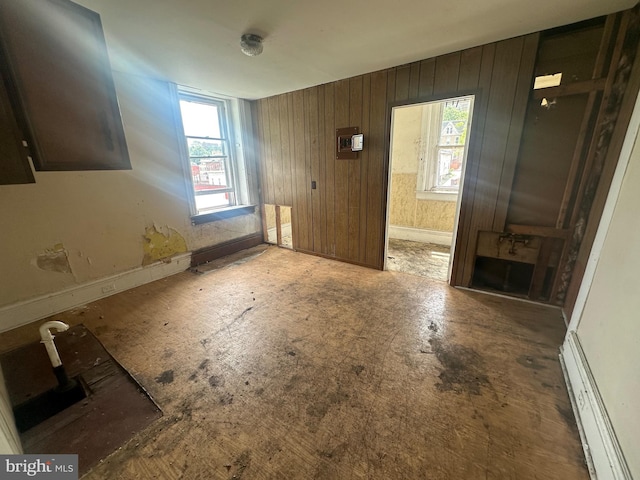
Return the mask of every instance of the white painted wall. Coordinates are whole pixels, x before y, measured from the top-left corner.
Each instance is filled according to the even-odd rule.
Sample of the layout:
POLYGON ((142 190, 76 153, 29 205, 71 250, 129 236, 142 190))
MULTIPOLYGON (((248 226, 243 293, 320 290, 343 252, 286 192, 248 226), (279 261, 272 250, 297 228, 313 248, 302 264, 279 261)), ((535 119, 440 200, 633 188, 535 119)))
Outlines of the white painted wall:
POLYGON ((2 370, 0 367, 0 454, 15 454, 22 453, 22 449, 17 431, 15 427, 11 406, 8 394, 6 390, 2 370))
POLYGON ((133 169, 128 171, 35 172, 36 183, 28 185, 10 185, 0 187, 0 216, 2 223, 0 234, 0 250, 2 254, 2 274, 0 278, 0 307, 44 295, 50 294, 137 268, 142 265, 145 228, 155 226, 161 231, 171 227, 184 238, 189 251, 261 231, 259 213, 192 227, 182 166, 180 162, 179 143, 168 83, 137 76, 115 74, 116 88, 123 118, 125 133, 133 169), (66 251, 71 271, 67 273, 41 270, 35 263, 36 256, 61 243, 66 251))
MULTIPOLYGON (((640 246, 637 241, 640 236, 640 149, 637 124, 630 131, 632 148, 618 197, 607 229, 606 223, 601 224, 599 235, 606 233, 595 268, 591 284, 583 284, 584 305, 576 305, 577 318, 573 318, 570 327, 575 328, 588 365, 616 436, 633 478, 640 478, 640 405, 640 300, 640 246)), ((590 279, 585 275, 586 283, 590 279)))

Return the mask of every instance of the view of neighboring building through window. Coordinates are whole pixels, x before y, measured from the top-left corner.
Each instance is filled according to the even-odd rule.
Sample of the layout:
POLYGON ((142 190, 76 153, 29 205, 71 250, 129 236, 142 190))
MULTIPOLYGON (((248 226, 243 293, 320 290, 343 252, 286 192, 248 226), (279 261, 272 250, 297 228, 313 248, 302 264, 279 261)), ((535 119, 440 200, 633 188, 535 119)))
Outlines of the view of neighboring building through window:
POLYGON ((235 170, 229 140, 229 124, 224 101, 212 98, 184 94, 180 94, 180 105, 183 127, 186 138, 195 198, 195 202, 198 213, 202 213, 207 211, 236 205, 236 197, 235 170))
POLYGON ((423 124, 421 161, 417 192, 457 193, 461 184, 463 168, 467 149, 467 138, 470 124, 473 101, 473 96, 466 96, 425 104, 423 108, 423 124))

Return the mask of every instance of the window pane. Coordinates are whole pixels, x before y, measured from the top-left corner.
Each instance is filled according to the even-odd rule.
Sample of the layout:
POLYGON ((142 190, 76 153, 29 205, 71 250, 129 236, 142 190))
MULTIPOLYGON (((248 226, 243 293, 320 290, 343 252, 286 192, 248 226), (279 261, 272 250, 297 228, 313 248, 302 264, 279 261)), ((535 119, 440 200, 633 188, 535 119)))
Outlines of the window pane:
POLYGON ((464 146, 447 148, 439 147, 438 150, 438 158, 436 184, 435 188, 446 188, 457 189, 459 186, 462 173, 462 167, 464 152, 464 146))
POLYGON ((221 193, 206 195, 199 195, 195 197, 197 211, 209 210, 217 208, 224 207, 232 205, 233 192, 224 192, 226 193, 221 193))
POLYGON ((228 188, 230 187, 227 174, 226 162, 226 158, 204 158, 200 159, 191 159, 191 167, 195 192, 211 191, 228 188))
POLYGON ((214 104, 207 104, 184 100, 180 100, 180 106, 185 134, 187 136, 218 138, 222 138, 218 112, 218 106, 214 104))
POLYGON ((189 153, 189 157, 208 157, 221 156, 225 155, 224 148, 224 142, 220 140, 206 140, 187 138, 189 153))

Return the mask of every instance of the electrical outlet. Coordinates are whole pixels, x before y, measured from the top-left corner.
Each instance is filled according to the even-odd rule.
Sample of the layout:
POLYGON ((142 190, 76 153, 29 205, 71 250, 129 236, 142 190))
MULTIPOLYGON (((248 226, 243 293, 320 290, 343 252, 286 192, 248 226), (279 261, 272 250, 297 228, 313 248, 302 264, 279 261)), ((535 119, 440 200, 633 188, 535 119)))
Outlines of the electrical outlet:
POLYGON ((584 407, 585 403, 584 392, 582 391, 580 391, 578 395, 578 404, 580 409, 582 410, 584 407))
POLYGON ((107 293, 112 292, 116 290, 116 288, 115 284, 109 284, 102 287, 102 293, 107 293))

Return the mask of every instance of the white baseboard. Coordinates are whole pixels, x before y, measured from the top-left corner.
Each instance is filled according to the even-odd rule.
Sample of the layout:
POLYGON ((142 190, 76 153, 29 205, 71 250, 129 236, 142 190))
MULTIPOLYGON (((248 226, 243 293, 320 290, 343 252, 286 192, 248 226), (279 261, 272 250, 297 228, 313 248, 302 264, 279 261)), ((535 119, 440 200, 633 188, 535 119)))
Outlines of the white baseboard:
POLYGON ((182 272, 190 267, 191 259, 191 252, 172 257, 168 262, 159 262, 73 287, 61 291, 27 300, 6 306, 0 308, 0 333, 47 317, 126 290, 182 272))
POLYGON ((570 331, 567 335, 561 350, 560 357, 569 391, 591 477, 595 480, 632 480, 625 458, 616 437, 603 402, 581 346, 578 336, 575 331, 570 331))
POLYGON ((406 227, 391 225, 389 225, 388 234, 389 238, 419 242, 424 243, 429 243, 446 246, 451 246, 453 236, 451 232, 447 232, 406 227))

